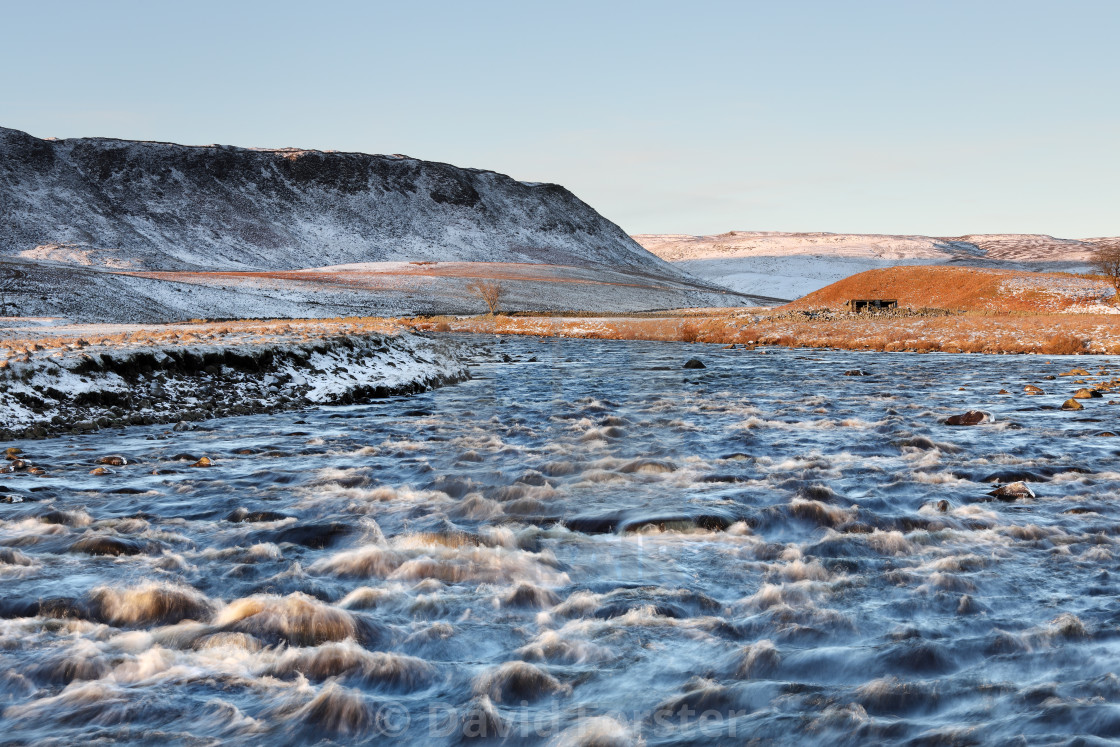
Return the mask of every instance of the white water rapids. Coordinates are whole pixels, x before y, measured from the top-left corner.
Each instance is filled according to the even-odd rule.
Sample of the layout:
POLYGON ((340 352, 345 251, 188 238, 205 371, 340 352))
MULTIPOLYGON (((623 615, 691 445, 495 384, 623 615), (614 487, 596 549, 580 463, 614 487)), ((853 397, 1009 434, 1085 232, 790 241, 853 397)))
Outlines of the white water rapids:
POLYGON ((1117 407, 1093 398, 1077 413, 1057 409, 1079 384, 1058 375, 1076 364, 1095 374, 1113 360, 784 351, 754 352, 685 344, 487 338, 468 383, 364 406, 206 421, 187 433, 158 426, 11 444, 47 474, 14 473, 0 482, 0 710, 4 744, 365 742, 384 735, 414 743, 459 744, 473 737, 498 737, 512 744, 898 743, 902 744, 1059 743, 1120 739, 1117 545, 1120 440, 1099 435, 1117 429, 1117 407), (992 412, 995 422, 954 429, 943 419, 972 408, 992 412), (989 490, 1023 480, 1036 496, 1000 501, 989 490), (1020 395, 1025 384, 1040 385, 1047 395, 1020 395), (708 368, 681 370, 696 355, 708 368), (127 464, 98 465, 113 454, 127 464))

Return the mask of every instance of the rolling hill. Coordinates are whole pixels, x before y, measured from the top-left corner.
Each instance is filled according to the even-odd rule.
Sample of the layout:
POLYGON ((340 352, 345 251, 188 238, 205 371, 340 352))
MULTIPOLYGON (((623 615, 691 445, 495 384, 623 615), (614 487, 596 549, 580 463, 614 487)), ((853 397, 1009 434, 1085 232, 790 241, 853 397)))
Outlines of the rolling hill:
POLYGON ((615 225, 559 185, 522 182, 501 174, 401 156, 291 149, 261 149, 86 138, 47 141, 17 130, 0 128, 0 294, 9 314, 63 316, 94 321, 155 321, 193 316, 333 316, 349 314, 480 310, 465 291, 466 279, 444 276, 438 281, 404 279, 390 287, 331 283, 346 273, 314 280, 293 275, 281 289, 267 283, 217 281, 206 273, 292 272, 357 264, 380 275, 391 274, 392 263, 508 263, 541 268, 536 277, 507 279, 510 305, 567 309, 595 302, 616 310, 745 303, 746 298, 694 277, 647 252, 615 225))
POLYGON ((896 299, 900 307, 914 309, 929 308, 1000 313, 1116 313, 1120 310, 1110 303, 1115 291, 1102 279, 1066 273, 1038 272, 991 268, 936 266, 897 266, 861 272, 808 294, 784 307, 791 309, 825 309, 842 310, 849 299, 896 299))
POLYGON ((719 282, 737 291, 795 299, 856 273, 901 265, 950 265, 966 267, 987 267, 1020 270, 1081 272, 1087 269, 1090 252, 1103 243, 1120 242, 1118 238, 1066 239, 1034 234, 979 234, 950 237, 908 235, 808 233, 733 231, 722 234, 702 236, 667 234, 635 235, 635 240, 649 250, 695 276, 719 282))

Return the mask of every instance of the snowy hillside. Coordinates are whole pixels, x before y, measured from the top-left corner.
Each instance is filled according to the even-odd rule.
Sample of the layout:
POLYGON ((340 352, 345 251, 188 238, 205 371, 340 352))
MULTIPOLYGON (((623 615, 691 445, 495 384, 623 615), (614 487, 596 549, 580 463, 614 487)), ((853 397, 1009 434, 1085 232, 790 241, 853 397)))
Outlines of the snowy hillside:
POLYGON ((795 299, 857 273, 899 265, 956 265, 1039 270, 1086 271, 1089 255, 1098 243, 1117 239, 1074 240, 1027 234, 972 235, 956 237, 936 237, 905 235, 763 232, 734 231, 722 234, 705 236, 666 234, 635 235, 635 240, 653 253, 697 277, 720 283, 739 292, 795 299))
POLYGON ((47 140, 0 127, 0 316, 53 316, 76 321, 153 322, 195 318, 323 317, 368 314, 475 313, 486 309, 469 289, 472 280, 497 280, 504 286, 504 310, 588 310, 635 311, 672 307, 746 305, 761 302, 695 277, 647 252, 615 225, 559 185, 521 182, 501 174, 394 155, 184 145, 94 138, 47 140), (309 275, 282 275, 309 268, 343 268, 309 275))
POLYGON ((99 139, 43 140, 16 130, 0 128, 0 254, 84 265, 156 270, 255 269, 281 270, 359 262, 398 260, 448 260, 592 265, 665 271, 664 264, 641 249, 620 229, 561 186, 524 183, 501 174, 405 157, 288 149, 270 150, 99 139))

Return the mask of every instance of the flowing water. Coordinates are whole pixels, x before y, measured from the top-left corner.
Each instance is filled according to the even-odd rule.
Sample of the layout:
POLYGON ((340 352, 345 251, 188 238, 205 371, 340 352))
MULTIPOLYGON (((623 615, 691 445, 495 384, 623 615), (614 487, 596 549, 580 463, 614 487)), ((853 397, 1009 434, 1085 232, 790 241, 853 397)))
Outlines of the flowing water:
POLYGON ((1095 371, 1112 360, 776 351, 765 354, 684 344, 486 338, 470 382, 422 395, 357 407, 211 421, 188 433, 153 427, 17 444, 47 475, 14 474, 1 482, 0 553, 0 742, 30 744, 116 742, 183 744, 402 741, 455 745, 481 735, 514 744, 901 743, 1063 743, 1072 735, 1120 738, 1120 586, 1116 558, 1120 440, 1097 435, 1116 426, 1116 408, 1092 399, 1080 413, 1056 409, 1076 386, 1070 378, 1043 379, 1077 365, 1095 371), (997 501, 985 479, 1028 479, 1036 497, 997 501), (993 412, 996 421, 969 428, 941 425, 945 416, 974 408, 993 412), (109 454, 130 462, 89 474, 109 454), (1020 395, 1025 383, 1042 384, 1047 396, 1020 395), (680 369, 694 355, 707 369, 680 369))

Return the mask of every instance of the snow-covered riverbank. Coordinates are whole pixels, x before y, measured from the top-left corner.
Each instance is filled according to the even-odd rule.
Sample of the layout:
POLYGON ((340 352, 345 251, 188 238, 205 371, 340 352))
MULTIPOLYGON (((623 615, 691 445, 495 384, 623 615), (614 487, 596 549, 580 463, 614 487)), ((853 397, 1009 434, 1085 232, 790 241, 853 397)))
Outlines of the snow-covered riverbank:
POLYGON ((416 334, 342 330, 316 337, 297 327, 270 336, 217 334, 148 334, 133 343, 107 339, 92 344, 84 338, 13 342, 15 355, 0 361, 0 438, 7 439, 139 424, 191 422, 214 417, 295 409, 311 405, 346 404, 421 391, 469 378, 467 370, 454 344, 416 334))

